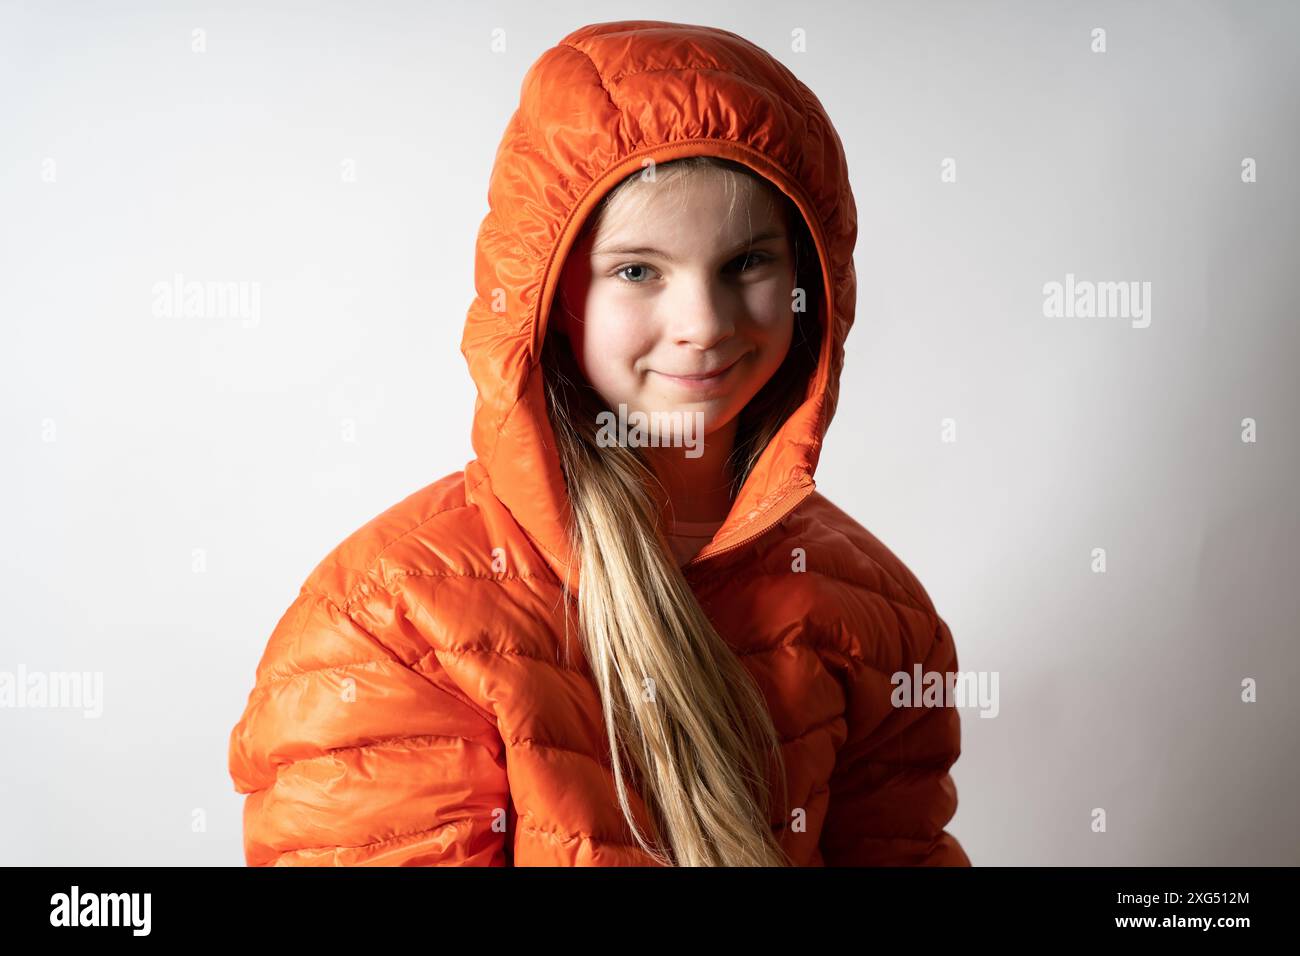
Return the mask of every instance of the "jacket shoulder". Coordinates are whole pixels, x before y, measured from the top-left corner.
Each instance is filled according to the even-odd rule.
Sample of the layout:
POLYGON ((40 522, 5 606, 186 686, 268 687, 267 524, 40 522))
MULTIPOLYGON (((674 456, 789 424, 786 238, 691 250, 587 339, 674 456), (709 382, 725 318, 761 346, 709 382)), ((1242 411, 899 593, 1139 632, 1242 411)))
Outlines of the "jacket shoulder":
POLYGON ((815 492, 778 525, 779 530, 758 558, 760 576, 778 575, 791 585, 804 626, 821 632, 819 639, 879 671, 891 673, 912 660, 925 660, 947 630, 926 589, 904 561, 871 532, 819 492, 815 492), (793 560, 804 573, 790 575, 793 560))
POLYGON ((447 565, 447 556, 457 549, 479 549, 484 533, 477 506, 467 501, 464 471, 457 471, 421 488, 386 509, 349 534, 325 555, 307 577, 302 590, 317 592, 345 609, 359 590, 368 583, 384 582, 395 572, 418 570, 430 571, 447 565))
POLYGON ((795 546, 805 547, 809 567, 877 594, 894 604, 933 618, 938 616, 934 603, 924 586, 904 561, 875 535, 819 492, 815 492, 782 523, 785 530, 784 540, 795 546))

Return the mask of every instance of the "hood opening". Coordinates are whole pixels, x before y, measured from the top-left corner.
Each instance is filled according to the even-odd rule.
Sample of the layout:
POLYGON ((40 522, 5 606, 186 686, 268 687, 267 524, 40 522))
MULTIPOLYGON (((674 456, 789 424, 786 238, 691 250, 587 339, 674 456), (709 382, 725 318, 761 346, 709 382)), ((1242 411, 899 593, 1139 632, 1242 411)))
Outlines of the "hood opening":
MULTIPOLYGON (((546 265, 540 298, 534 314, 531 348, 536 360, 532 374, 541 376, 542 349, 564 265, 589 219, 611 189, 652 159, 657 165, 688 156, 705 155, 735 160, 774 186, 793 203, 812 238, 823 288, 816 304, 820 338, 818 356, 801 405, 774 438, 745 484, 749 485, 764 462, 776 457, 777 446, 789 440, 788 434, 795 415, 813 405, 813 420, 805 425, 819 438, 825 429, 818 412, 825 407, 816 401, 825 391, 833 345, 834 297, 825 237, 802 189, 763 157, 731 141, 699 140, 667 144, 630 154, 594 181, 568 216, 546 265)), ((794 462, 774 487, 766 487, 761 498, 752 499, 742 514, 739 510, 745 488, 738 494, 713 543, 697 554, 688 565, 692 566, 767 529, 815 488, 813 459, 805 468, 794 462), (774 511, 787 501, 791 505, 778 515, 774 511)))
MULTIPOLYGON (((712 160, 707 169, 721 171, 759 183, 774 200, 787 231, 794 270, 794 288, 802 288, 807 294, 801 311, 794 316, 791 341, 783 360, 733 419, 740 426, 728 462, 733 472, 729 498, 735 500, 753 465, 775 431, 810 394, 826 333, 825 295, 822 262, 807 221, 791 198, 750 166, 706 153, 674 158, 654 165, 662 175, 681 175, 684 170, 673 166, 696 159, 712 160)), ((584 379, 566 335, 557 327, 557 306, 546 311, 547 326, 540 331, 543 373, 546 382, 584 379)), ((636 181, 649 161, 642 158, 642 166, 602 193, 591 212, 581 222, 575 217, 575 238, 568 255, 582 255, 611 194, 636 181)), ((568 401, 582 407, 569 408, 571 414, 593 415, 606 412, 618 413, 607 401, 594 395, 574 397, 568 401)), ((554 270, 562 276, 572 260, 558 257, 554 270)), ((557 288, 554 302, 562 302, 565 293, 557 288)), ((553 429, 565 427, 552 416, 553 429)), ((555 385, 567 394, 568 385, 555 385)), ((702 167, 690 166, 685 174, 702 167)), ((738 211, 733 199, 731 214, 738 211)))

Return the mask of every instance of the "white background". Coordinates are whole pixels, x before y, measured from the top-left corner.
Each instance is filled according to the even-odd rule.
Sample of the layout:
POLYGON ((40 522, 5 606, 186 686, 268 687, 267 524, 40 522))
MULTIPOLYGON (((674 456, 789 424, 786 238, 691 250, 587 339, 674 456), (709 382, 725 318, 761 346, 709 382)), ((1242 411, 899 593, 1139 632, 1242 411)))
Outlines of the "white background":
POLYGON ((837 412, 817 475, 821 490, 889 545, 921 579, 956 637, 961 669, 999 672, 1000 715, 963 711, 963 754, 953 770, 961 805, 950 827, 976 864, 1297 864, 1296 806, 1300 663, 1297 265, 1300 7, 1289 3, 695 3, 638 4, 247 3, 0 4, 0 444, 4 457, 0 518, 0 670, 103 672, 103 717, 62 709, 0 709, 0 863, 242 865, 241 806, 226 769, 226 750, 268 635, 317 560, 374 514, 469 461, 474 390, 459 349, 491 162, 529 64, 570 30, 590 21, 649 18, 724 26, 771 50, 819 95, 844 140, 859 210, 859 299, 837 412), (1042 286, 1076 278, 1152 283, 1151 321, 1044 318, 1042 286), (260 320, 154 315, 154 287, 183 278, 260 284, 260 320), (1259 680, 1259 702, 1240 702, 1244 677, 1259 680), (1257 160, 1258 183, 1241 182, 1242 158, 1257 160), (1258 421, 1258 442, 1241 442, 1242 418, 1258 421), (1090 570, 1094 547, 1107 549, 1107 574, 1090 570), (956 160, 957 183, 939 181, 944 158, 956 160), (1093 28, 1107 30, 1107 52, 1091 52, 1093 28), (957 442, 940 441, 942 419, 957 421, 957 442), (1107 810, 1107 832, 1091 832, 1096 807, 1107 810), (192 30, 206 30, 206 53, 192 52, 192 30), (807 52, 790 49, 794 29, 807 31, 807 52))

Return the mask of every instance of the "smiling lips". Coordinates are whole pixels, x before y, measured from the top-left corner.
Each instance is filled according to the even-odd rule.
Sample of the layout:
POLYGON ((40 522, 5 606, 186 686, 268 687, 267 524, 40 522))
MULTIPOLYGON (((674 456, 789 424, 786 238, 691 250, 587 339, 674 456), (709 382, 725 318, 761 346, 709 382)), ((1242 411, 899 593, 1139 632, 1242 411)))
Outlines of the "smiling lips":
POLYGON ((705 373, 680 375, 661 372, 656 373, 664 377, 691 387, 706 386, 714 384, 721 380, 728 372, 739 363, 739 357, 728 364, 714 371, 705 373))

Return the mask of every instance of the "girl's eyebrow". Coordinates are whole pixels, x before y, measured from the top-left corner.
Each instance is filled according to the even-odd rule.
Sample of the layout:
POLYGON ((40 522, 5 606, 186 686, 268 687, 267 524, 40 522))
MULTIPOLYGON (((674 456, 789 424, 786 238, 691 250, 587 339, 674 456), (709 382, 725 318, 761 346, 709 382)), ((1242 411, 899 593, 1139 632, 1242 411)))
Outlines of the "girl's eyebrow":
MULTIPOLYGON (((654 257, 676 265, 677 261, 674 256, 652 247, 643 247, 639 246, 602 249, 592 249, 591 257, 618 255, 634 255, 654 257)), ((784 237, 785 231, 778 228, 757 234, 749 239, 738 244, 728 255, 728 259, 732 258, 763 242, 784 237)))

